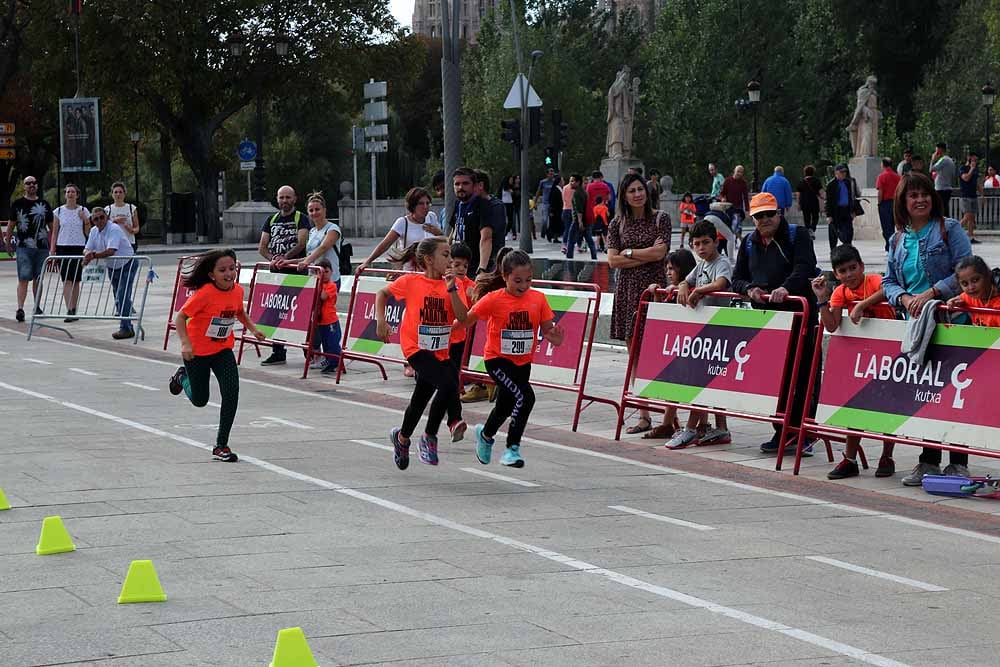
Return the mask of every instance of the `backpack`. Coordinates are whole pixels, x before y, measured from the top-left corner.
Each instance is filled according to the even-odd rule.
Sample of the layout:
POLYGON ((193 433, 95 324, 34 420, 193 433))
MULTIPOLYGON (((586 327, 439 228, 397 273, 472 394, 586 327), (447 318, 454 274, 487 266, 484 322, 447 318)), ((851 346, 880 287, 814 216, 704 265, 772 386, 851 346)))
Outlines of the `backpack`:
MULTIPOLYGON (((752 239, 753 233, 746 235, 744 239, 744 250, 747 254, 748 260, 753 257, 753 246, 752 239)), ((794 251, 794 244, 799 226, 794 224, 788 224, 789 239, 794 251)), ((822 273, 817 265, 814 278, 822 273)))
POLYGON ((341 276, 351 275, 352 271, 351 258, 353 255, 353 247, 351 243, 344 243, 343 230, 341 230, 340 238, 337 244, 334 245, 333 249, 338 258, 339 268, 339 272, 341 276))

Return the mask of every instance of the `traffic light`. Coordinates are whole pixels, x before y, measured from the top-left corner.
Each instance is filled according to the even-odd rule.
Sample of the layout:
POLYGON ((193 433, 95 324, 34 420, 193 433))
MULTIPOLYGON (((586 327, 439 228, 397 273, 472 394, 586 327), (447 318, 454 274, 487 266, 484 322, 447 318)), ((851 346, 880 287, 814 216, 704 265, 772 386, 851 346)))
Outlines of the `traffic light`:
POLYGON ((542 119, 542 111, 540 107, 530 107, 528 110, 529 130, 528 135, 528 145, 533 146, 541 142, 544 137, 544 129, 542 119))
POLYGON ((555 152, 553 147, 550 146, 545 148, 544 164, 546 168, 555 168, 555 152))
POLYGON ((520 122, 517 118, 510 120, 502 120, 501 123, 502 130, 501 139, 512 144, 516 147, 519 147, 521 142, 521 129, 520 122))
POLYGON ((557 156, 561 149, 560 136, 560 127, 562 123, 561 109, 553 109, 551 117, 552 124, 553 152, 557 156))

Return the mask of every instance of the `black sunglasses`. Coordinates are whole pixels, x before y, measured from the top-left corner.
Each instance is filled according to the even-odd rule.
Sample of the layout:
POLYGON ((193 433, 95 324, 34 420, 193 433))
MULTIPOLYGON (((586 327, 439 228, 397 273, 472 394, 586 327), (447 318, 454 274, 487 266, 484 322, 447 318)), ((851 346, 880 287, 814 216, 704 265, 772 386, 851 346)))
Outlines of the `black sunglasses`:
POLYGON ((752 216, 754 220, 759 221, 772 218, 778 215, 776 211, 768 211, 766 212, 762 212, 755 214, 752 216))

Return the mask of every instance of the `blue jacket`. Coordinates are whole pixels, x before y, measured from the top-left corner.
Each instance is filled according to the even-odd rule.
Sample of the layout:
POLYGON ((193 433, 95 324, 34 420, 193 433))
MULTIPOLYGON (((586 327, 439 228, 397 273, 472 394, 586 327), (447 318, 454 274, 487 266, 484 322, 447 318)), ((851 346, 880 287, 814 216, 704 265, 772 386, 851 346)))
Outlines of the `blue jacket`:
POLYGON ((772 194, 776 198, 779 208, 786 209, 790 209, 794 201, 792 189, 790 183, 783 174, 775 172, 764 181, 761 191, 772 194))
MULTIPOLYGON (((960 291, 954 267, 962 259, 972 254, 971 244, 964 230, 958 221, 947 217, 944 221, 944 226, 947 236, 947 241, 941 236, 941 220, 932 220, 928 223, 931 227, 926 238, 920 241, 919 248, 920 258, 929 283, 939 291, 941 300, 946 300, 957 295, 960 291)), ((907 256, 907 249, 901 233, 897 230, 890 239, 887 269, 881 285, 887 300, 894 306, 899 305, 900 296, 910 293, 903 277, 903 266, 907 256)))

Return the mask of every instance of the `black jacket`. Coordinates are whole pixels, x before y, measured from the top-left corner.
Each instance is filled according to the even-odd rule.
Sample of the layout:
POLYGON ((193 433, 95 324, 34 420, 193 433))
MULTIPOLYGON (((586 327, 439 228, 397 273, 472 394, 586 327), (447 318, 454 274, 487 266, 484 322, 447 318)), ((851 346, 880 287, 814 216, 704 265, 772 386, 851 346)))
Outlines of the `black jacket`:
MULTIPOLYGON (((838 208, 839 192, 838 179, 834 178, 825 186, 825 201, 824 208, 826 217, 834 217, 836 209, 838 208)), ((852 216, 857 203, 859 193, 857 183, 853 177, 848 177, 846 180, 848 184, 849 196, 849 201, 848 205, 852 212, 852 216)))
POLYGON ((490 226, 490 201, 482 197, 476 197, 471 207, 467 207, 464 213, 464 238, 457 238, 454 234, 456 227, 456 217, 459 203, 456 199, 454 207, 450 213, 448 221, 448 233, 454 242, 462 241, 470 248, 472 255, 469 265, 470 271, 473 275, 480 262, 479 244, 481 235, 481 229, 486 226, 490 226))
MULTIPOLYGON (((811 238, 806 228, 798 226, 793 244, 789 230, 790 226, 783 217, 773 240, 767 245, 763 244, 757 231, 752 232, 741 245, 732 279, 733 290, 744 295, 753 287, 759 287, 768 293, 782 286, 792 295, 806 298, 810 302, 811 320, 816 320, 816 299, 810 283, 818 274, 817 263, 811 238), (748 242, 753 248, 747 247, 748 242)), ((797 302, 777 304, 753 305, 776 310, 800 310, 797 302)))

